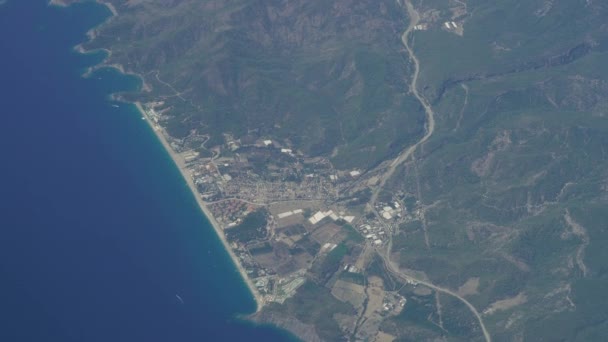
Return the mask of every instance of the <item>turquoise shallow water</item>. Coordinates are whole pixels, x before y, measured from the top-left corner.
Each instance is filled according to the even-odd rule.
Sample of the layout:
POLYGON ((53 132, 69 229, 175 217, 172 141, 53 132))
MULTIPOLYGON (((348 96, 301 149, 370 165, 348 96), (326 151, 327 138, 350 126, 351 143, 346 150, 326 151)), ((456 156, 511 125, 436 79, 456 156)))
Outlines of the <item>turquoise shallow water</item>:
POLYGON ((137 87, 137 80, 123 76, 112 70, 103 70, 86 79, 80 76, 87 66, 97 63, 102 55, 77 55, 71 47, 84 40, 86 30, 102 21, 109 14, 105 8, 92 4, 61 8, 48 7, 45 0, 10 0, 0 6, 0 112, 2 116, 0 127, 1 164, 0 181, 0 341, 289 341, 291 337, 280 329, 256 326, 235 318, 254 311, 253 299, 208 222, 199 210, 191 194, 168 156, 133 106, 120 103, 117 109, 108 98, 110 93, 137 87))

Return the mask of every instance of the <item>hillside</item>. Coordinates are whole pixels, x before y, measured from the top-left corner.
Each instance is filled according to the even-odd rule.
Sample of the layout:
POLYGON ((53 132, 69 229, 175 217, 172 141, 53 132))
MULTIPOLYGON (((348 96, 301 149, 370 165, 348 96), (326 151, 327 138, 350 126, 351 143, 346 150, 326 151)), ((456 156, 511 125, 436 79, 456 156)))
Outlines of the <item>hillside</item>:
POLYGON ((586 341, 608 336, 608 316, 602 291, 608 284, 606 251, 608 186, 608 3, 596 0, 402 0, 291 0, 108 0, 119 13, 94 31, 84 49, 110 49, 105 65, 122 65, 126 71, 141 75, 145 85, 140 93, 121 94, 125 99, 152 104, 161 115, 161 123, 179 146, 205 153, 206 172, 217 167, 217 186, 203 187, 216 200, 235 200, 229 210, 216 209, 232 219, 251 203, 269 207, 267 227, 261 227, 243 249, 268 270, 288 259, 273 271, 280 276, 296 274, 289 282, 301 286, 291 298, 266 306, 256 319, 292 327, 315 339, 476 340, 517 341, 555 340, 586 341), (273 153, 260 144, 261 139, 270 139, 277 149, 273 153), (293 215, 293 222, 282 224, 279 214, 293 215), (291 207, 272 208, 273 204, 295 200, 291 207), (226 162, 224 169, 213 164, 218 155, 226 162), (348 211, 332 222, 325 217, 348 211), (323 222, 318 227, 313 215, 315 210, 323 222))

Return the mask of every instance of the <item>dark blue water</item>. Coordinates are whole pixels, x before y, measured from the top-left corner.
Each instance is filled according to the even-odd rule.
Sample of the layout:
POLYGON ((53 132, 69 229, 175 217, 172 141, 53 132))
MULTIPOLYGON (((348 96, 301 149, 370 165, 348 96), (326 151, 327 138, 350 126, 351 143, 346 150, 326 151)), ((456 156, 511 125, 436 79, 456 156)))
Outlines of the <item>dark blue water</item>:
POLYGON ((146 124, 132 106, 111 107, 109 93, 136 88, 137 81, 110 70, 101 71, 86 80, 80 76, 86 67, 99 61, 102 56, 81 56, 71 50, 72 46, 84 40, 86 31, 106 18, 109 13, 102 6, 91 4, 62 8, 47 7, 46 0, 8 0, 0 10, 0 341, 240 341, 286 341, 290 337, 275 328, 255 326, 235 318, 254 311, 253 299, 174 166, 146 124), (184 299, 184 305, 175 297, 177 293, 184 299))

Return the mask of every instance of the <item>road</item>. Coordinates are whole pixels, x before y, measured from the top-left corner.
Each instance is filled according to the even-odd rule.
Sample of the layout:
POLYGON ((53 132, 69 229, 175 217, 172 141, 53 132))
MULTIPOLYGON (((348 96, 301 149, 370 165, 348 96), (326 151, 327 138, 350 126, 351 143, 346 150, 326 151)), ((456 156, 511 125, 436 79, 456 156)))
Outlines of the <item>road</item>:
MULTIPOLYGON (((430 104, 419 92, 417 86, 420 70, 420 64, 418 59, 414 52, 409 39, 411 33, 420 20, 419 14, 413 6, 410 0, 403 0, 410 22, 406 30, 401 36, 401 40, 414 66, 414 70, 409 87, 411 93, 420 103, 424 109, 427 121, 426 126, 426 133, 418 142, 401 152, 391 163, 385 172, 381 177, 380 182, 374 191, 369 202, 377 216, 380 217, 375 209, 375 205, 379 194, 387 181, 394 173, 397 167, 407 160, 422 145, 431 137, 435 129, 435 114, 430 104)), ((407 274, 400 270, 398 266, 390 260, 392 245, 392 235, 385 250, 385 252, 377 252, 382 258, 387 270, 395 276, 403 280, 411 282, 416 282, 432 289, 438 292, 446 294, 456 298, 467 306, 477 319, 484 336, 486 342, 491 342, 491 337, 485 325, 481 316, 475 307, 467 300, 451 290, 438 286, 428 281, 416 278, 407 274)))
POLYGON ((412 94, 420 103, 424 109, 427 121, 426 125, 425 134, 416 144, 412 145, 400 153, 391 163, 385 172, 381 177, 378 185, 372 195, 370 203, 375 204, 378 196, 387 181, 394 173, 397 167, 407 160, 414 152, 432 136, 435 128, 435 114, 432 108, 426 99, 418 92, 417 85, 420 69, 420 64, 418 59, 415 55, 408 39, 415 26, 417 25, 420 19, 418 12, 414 8, 409 0, 405 0, 405 4, 410 20, 410 22, 406 30, 401 36, 401 40, 414 66, 414 70, 409 87, 412 94))
POLYGON ((384 253, 378 252, 383 261, 387 270, 396 277, 407 282, 416 282, 432 289, 438 292, 446 294, 456 298, 466 305, 475 316, 478 321, 486 342, 491 342, 491 336, 486 328, 480 313, 477 310, 471 303, 461 296, 450 290, 436 285, 430 282, 413 277, 401 271, 398 266, 393 263, 390 259, 390 254, 392 247, 392 240, 391 238, 384 253))

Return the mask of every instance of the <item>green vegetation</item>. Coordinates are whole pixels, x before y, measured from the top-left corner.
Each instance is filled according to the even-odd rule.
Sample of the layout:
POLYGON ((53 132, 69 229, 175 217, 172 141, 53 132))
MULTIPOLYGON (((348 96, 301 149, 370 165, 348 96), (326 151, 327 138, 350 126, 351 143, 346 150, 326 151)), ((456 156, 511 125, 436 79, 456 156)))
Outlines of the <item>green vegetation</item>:
POLYGON ((306 231, 305 227, 301 224, 296 224, 298 225, 295 225, 287 227, 284 228, 283 231, 286 236, 291 236, 304 234, 307 232, 306 231))
MULTIPOLYGON (((393 241, 393 258, 402 268, 417 271, 433 283, 463 294, 480 312, 495 340, 601 340, 608 332, 603 290, 608 284, 607 219, 608 195, 608 34, 606 28, 608 6, 605 1, 571 0, 521 0, 467 1, 424 0, 412 2, 427 29, 412 31, 409 42, 421 65, 417 88, 433 107, 435 123, 433 134, 392 176, 378 195, 386 202, 399 193, 410 218, 401 224, 393 241), (444 21, 456 21, 462 31, 445 28, 444 21)), ((310 156, 324 156, 335 170, 361 169, 363 183, 375 167, 419 140, 429 126, 419 101, 408 92, 413 66, 399 38, 407 26, 404 9, 394 0, 331 1, 194 1, 111 1, 121 14, 102 26, 88 48, 105 47, 113 51, 106 63, 119 64, 143 76, 151 91, 124 95, 130 100, 164 101, 163 125, 177 138, 193 133, 211 135, 205 146, 210 148, 223 142, 222 133, 231 132, 236 139, 248 135, 253 140, 270 137, 310 156)), ((362 239, 349 224, 342 227, 346 240, 327 255, 314 259, 311 280, 283 305, 270 307, 314 326, 321 337, 336 341, 342 336, 333 314, 351 312, 350 306, 338 301, 321 285, 334 278, 343 260, 362 239)), ((383 328, 404 340, 471 340, 481 337, 475 320, 461 302, 442 295, 443 325, 441 329, 434 296, 418 296, 411 287, 401 289, 409 301, 401 315, 383 321, 383 328)), ((250 213, 240 225, 225 231, 229 240, 247 243, 266 236, 266 212, 250 213)), ((382 277, 386 289, 397 290, 403 285, 390 276, 377 256, 362 274, 382 277)), ((339 203, 360 210, 371 200, 372 188, 341 195, 339 203)), ((282 164, 281 156, 260 153, 249 160, 255 172, 265 170, 270 159, 282 164)), ((319 244, 306 235, 297 244, 314 257, 320 249, 319 244)), ((338 276, 360 284, 361 276, 342 271, 338 276)), ((303 227, 289 227, 286 235, 303 233, 303 227)), ((251 253, 265 253, 269 248, 258 246, 251 253)), ((375 214, 367 212, 361 217, 374 221, 375 214)))
POLYGON ((272 244, 268 243, 261 244, 263 245, 253 247, 248 249, 250 254, 254 256, 257 255, 269 253, 273 252, 272 244))
POLYGON ((309 237, 311 236, 304 236, 298 243, 299 246, 306 250, 309 254, 314 255, 316 255, 319 251, 321 247, 319 243, 318 243, 309 237))
POLYGON ((313 324, 318 335, 325 340, 332 341, 340 341, 345 340, 337 323, 332 316, 337 313, 350 314, 354 310, 351 305, 339 301, 330 294, 329 290, 312 282, 306 282, 298 291, 296 295, 285 302, 284 305, 269 305, 267 311, 292 315, 297 319, 306 324, 313 324))
POLYGON ((364 285, 366 281, 366 279, 364 275, 360 273, 354 273, 346 271, 340 273, 339 279, 356 284, 360 285, 364 285))
POLYGON ((240 224, 232 228, 226 229, 226 236, 229 241, 236 241, 244 243, 265 237, 267 233, 266 227, 267 223, 266 215, 268 214, 263 210, 258 210, 247 215, 240 224))
POLYGON ((470 312, 464 303, 453 297, 444 295, 440 295, 440 299, 442 308, 443 323, 443 327, 447 333, 445 334, 453 338, 463 340, 463 341, 482 340, 483 338, 482 334, 476 319, 470 312))
POLYGON ((345 224, 341 227, 347 232, 347 240, 353 243, 360 243, 364 241, 364 239, 360 232, 359 232, 353 227, 349 224, 345 224))
MULTIPOLYGON (((430 295, 431 296, 409 296, 406 305, 401 313, 397 316, 388 320, 393 323, 400 329, 407 330, 408 325, 412 324, 420 328, 436 333, 441 333, 442 331, 437 325, 436 309, 434 303, 434 296, 430 295)), ((404 333, 403 331, 398 331, 400 335, 404 333)))
MULTIPOLYGON (((578 284, 604 283, 601 271, 606 268, 605 253, 595 248, 608 238, 600 222, 606 218, 592 208, 608 206, 605 194, 608 164, 605 154, 608 138, 607 110, 608 68, 601 60, 606 58, 606 34, 596 24, 606 18, 608 8, 604 5, 586 5, 578 0, 557 2, 504 0, 496 2, 467 2, 463 37, 442 29, 415 32, 415 51, 422 65, 419 87, 431 102, 436 113, 436 132, 416 154, 416 165, 407 165, 390 184, 411 194, 418 194, 425 211, 424 220, 415 220, 402 226, 393 243, 401 266, 424 272, 432 282, 456 290, 471 279, 479 279, 479 286, 465 297, 481 312, 498 302, 500 308, 483 317, 496 340, 513 340, 521 330, 523 340, 582 340, 605 333, 603 311, 592 305, 586 306, 596 295, 591 287, 584 290, 578 284), (568 212, 571 217, 578 229, 565 219, 568 212)), ((445 328, 451 338, 466 340, 480 335, 475 322, 462 304, 441 295, 445 328)), ((420 3, 420 12, 442 6, 437 0, 420 3)), ((414 204, 414 199, 403 200, 409 210, 414 204)), ((444 10, 442 20, 447 20, 449 13, 444 10)))
POLYGON ((121 64, 142 75, 151 87, 150 93, 130 94, 130 98, 146 101, 162 99, 170 109, 166 123, 169 134, 181 138, 193 130, 211 136, 208 146, 220 143, 222 132, 232 132, 237 138, 253 131, 260 137, 270 135, 279 140, 287 139, 308 154, 328 156, 338 147, 334 162, 341 167, 369 167, 396 153, 422 133, 423 115, 416 102, 404 91, 407 63, 401 51, 399 34, 407 24, 398 3, 388 0, 365 0, 354 6, 343 0, 330 7, 326 2, 300 0, 281 3, 236 0, 232 1, 211 0, 204 2, 190 0, 168 3, 158 0, 126 5, 118 0, 110 0, 121 14, 102 26, 96 40, 87 44, 86 48, 111 47, 112 53, 107 62, 121 64), (288 19, 272 13, 290 13, 288 19))
POLYGON ((349 247, 342 243, 337 246, 326 255, 314 264, 312 271, 317 274, 321 282, 325 282, 330 277, 340 268, 342 260, 349 252, 349 247))
POLYGON ((382 279, 385 289, 389 291, 395 291, 401 288, 402 284, 389 273, 386 270, 383 263, 381 258, 375 254, 372 261, 366 269, 365 272, 367 276, 376 276, 382 279))

